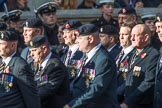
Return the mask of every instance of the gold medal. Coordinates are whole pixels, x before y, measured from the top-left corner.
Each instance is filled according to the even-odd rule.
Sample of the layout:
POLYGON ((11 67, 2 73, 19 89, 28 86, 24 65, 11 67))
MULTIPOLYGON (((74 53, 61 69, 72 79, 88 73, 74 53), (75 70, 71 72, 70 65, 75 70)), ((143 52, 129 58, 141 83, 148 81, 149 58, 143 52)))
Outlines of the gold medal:
POLYGON ((12 87, 13 85, 13 83, 9 83, 9 87, 12 87))

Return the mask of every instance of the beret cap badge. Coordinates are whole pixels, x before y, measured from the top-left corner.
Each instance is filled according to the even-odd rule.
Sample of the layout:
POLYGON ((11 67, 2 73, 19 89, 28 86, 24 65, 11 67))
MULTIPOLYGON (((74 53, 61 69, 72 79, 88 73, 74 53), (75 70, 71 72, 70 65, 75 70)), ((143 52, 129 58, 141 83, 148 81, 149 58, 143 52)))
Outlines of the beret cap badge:
POLYGON ((33 46, 33 42, 31 40, 30 42, 30 46, 33 46))
POLYGON ((1 31, 0 33, 1 39, 5 38, 4 37, 4 35, 1 31))
POLYGON ((126 13, 126 9, 124 7, 122 10, 123 13, 126 13))
POLYGON ((160 21, 160 17, 158 15, 156 19, 159 21, 160 21))
POLYGON ((65 27, 67 29, 71 28, 70 27, 70 24, 66 24, 65 27))
POLYGON ((25 24, 27 27, 29 26, 27 20, 25 24))
POLYGON ((103 28, 100 28, 100 32, 103 32, 103 28))
POLYGON ((51 11, 52 7, 50 3, 48 6, 48 10, 49 8, 51 11))

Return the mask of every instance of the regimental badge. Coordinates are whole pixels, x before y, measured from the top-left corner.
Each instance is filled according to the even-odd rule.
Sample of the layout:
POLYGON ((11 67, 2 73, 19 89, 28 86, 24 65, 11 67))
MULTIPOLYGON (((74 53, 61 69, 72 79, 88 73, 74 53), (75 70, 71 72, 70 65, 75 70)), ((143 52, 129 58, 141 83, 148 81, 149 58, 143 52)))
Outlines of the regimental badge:
POLYGON ((101 34, 103 32, 103 28, 101 26, 100 30, 101 34))
POLYGON ((160 17, 158 16, 156 18, 160 23, 160 17))
POLYGON ((126 13, 127 10, 124 8, 122 9, 122 13, 126 13))
POLYGON ((0 32, 1 39, 5 38, 4 37, 4 36, 3 32, 0 32))
POLYGON ((65 27, 67 29, 71 28, 70 27, 70 24, 66 24, 65 27))
POLYGON ((49 11, 50 10, 52 9, 52 5, 50 3, 48 6, 49 11))
POLYGON ((33 46, 33 42, 31 40, 30 42, 30 46, 32 47, 33 46))
POLYGON ((19 12, 18 11, 15 15, 15 16, 19 16, 19 12))
POLYGON ((26 22, 25 24, 28 28, 29 25, 27 21, 26 22))

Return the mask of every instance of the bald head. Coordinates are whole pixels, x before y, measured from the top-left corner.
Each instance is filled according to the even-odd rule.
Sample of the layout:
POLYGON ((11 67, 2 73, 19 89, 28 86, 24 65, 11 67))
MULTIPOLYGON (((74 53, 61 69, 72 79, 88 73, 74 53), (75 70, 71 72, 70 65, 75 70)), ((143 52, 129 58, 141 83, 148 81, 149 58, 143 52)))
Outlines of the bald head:
POLYGON ((131 34, 132 38, 131 36, 132 45, 138 49, 142 49, 150 43, 151 36, 151 32, 149 28, 144 24, 137 24, 137 25, 133 27, 131 34))

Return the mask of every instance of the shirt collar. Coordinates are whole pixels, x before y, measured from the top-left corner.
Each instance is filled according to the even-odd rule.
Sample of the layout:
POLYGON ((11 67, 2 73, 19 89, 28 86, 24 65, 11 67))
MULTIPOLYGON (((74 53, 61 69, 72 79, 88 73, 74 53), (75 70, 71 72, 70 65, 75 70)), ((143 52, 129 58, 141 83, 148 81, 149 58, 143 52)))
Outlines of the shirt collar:
POLYGON ((124 54, 127 54, 131 52, 134 48, 133 46, 130 46, 128 47, 124 49, 123 48, 124 54))
POLYGON ((4 60, 2 61, 5 62, 6 67, 7 66, 12 58, 16 53, 15 51, 11 56, 8 57, 4 60))
POLYGON ((46 65, 52 54, 51 51, 46 57, 42 63, 39 65, 42 66, 43 70, 44 69, 46 65))
POLYGON ((99 44, 92 49, 92 50, 87 53, 88 58, 86 62, 86 63, 91 59, 101 46, 101 43, 99 44))
POLYGON ((117 44, 114 44, 111 48, 107 49, 109 53, 117 44))
POLYGON ((70 48, 68 49, 72 51, 71 56, 71 58, 73 54, 77 51, 78 47, 78 46, 79 45, 75 44, 70 48))

